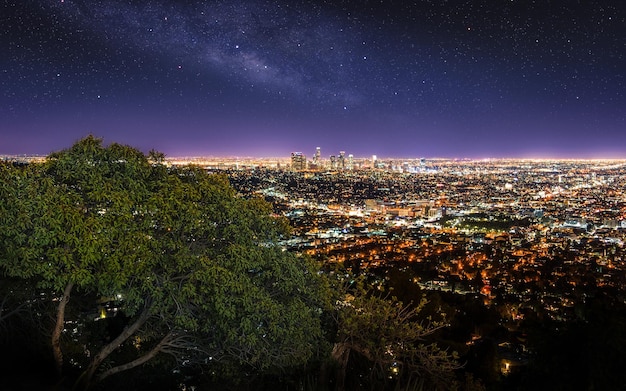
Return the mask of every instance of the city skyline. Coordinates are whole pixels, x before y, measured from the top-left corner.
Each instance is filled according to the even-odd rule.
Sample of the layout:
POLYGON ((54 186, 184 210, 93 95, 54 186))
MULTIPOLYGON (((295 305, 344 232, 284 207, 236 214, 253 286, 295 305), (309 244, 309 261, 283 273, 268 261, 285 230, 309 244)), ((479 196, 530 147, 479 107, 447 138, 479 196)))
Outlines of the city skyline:
POLYGON ((147 2, 58 0, 54 1, 6 2, 0 7, 4 29, 0 35, 0 118, 0 154, 45 154, 65 148, 89 134, 114 142, 131 145, 145 151, 156 149, 170 156, 213 156, 288 157, 291 152, 301 151, 310 159, 319 145, 325 158, 343 151, 356 157, 376 155, 382 158, 544 158, 553 159, 626 158, 626 108, 625 87, 626 18, 623 5, 601 0, 577 4, 561 0, 530 5, 515 1, 497 3, 452 1, 441 4, 423 1, 406 4, 383 1, 298 2, 276 1, 194 1, 183 4, 156 0, 147 2))

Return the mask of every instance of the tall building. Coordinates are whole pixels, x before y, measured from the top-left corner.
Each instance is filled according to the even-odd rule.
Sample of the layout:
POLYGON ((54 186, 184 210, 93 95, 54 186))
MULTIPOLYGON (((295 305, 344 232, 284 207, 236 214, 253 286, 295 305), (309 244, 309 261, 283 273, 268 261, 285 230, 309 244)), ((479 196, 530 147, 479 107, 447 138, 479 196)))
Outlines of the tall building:
POLYGON ((345 151, 340 151, 338 161, 338 168, 341 170, 345 170, 346 166, 345 155, 345 151))
POLYGON ((301 152, 292 152, 291 155, 291 169, 297 171, 306 170, 306 156, 301 152))
POLYGON ((354 166, 354 158, 353 154, 349 154, 348 157, 348 162, 347 169, 349 170, 353 170, 354 166))
POLYGON ((317 165, 320 165, 321 163, 321 149, 320 147, 316 147, 316 151, 313 159, 313 163, 317 165))
POLYGON ((331 155, 330 158, 330 168, 334 170, 335 169, 337 169, 337 157, 335 155, 331 155))

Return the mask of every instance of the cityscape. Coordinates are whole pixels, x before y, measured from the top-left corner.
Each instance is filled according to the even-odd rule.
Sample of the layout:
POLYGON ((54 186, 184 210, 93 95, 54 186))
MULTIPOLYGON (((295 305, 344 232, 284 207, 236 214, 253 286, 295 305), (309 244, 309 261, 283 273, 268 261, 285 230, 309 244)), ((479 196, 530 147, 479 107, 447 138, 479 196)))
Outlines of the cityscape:
MULTIPOLYGON (((463 364, 456 370, 471 376, 466 389, 531 389, 546 385, 569 386, 558 370, 576 380, 571 361, 583 354, 607 355, 598 361, 607 367, 619 366, 607 344, 616 344, 626 302, 626 160, 457 159, 360 157, 343 151, 328 155, 317 146, 308 157, 303 151, 276 158, 234 157, 162 157, 171 170, 199 167, 207 176, 225 176, 239 198, 253 200, 260 197, 269 203, 274 217, 286 219, 291 227, 290 235, 276 243, 284 251, 313 260, 324 275, 365 279, 366 285, 409 305, 426 296, 425 319, 443 315, 447 322, 435 338, 439 346, 454 351, 463 364), (581 350, 577 346, 601 330, 607 339, 581 350), (556 365, 553 360, 564 360, 563 366, 556 365), (599 324, 598 310, 604 318, 599 324)), ((4 155, 0 160, 16 168, 45 163, 49 157, 4 155)), ((117 303, 100 308, 102 318, 115 317, 122 308, 117 303)), ((612 384, 620 379, 609 374, 605 384, 612 384)), ((391 366, 391 380, 399 373, 399 367, 391 366)), ((595 375, 587 374, 584 380, 592 382, 595 375)), ((80 317, 67 323, 81 324, 80 317)))
MULTIPOLYGON (((381 287, 388 283, 390 274, 405 273, 419 290, 473 297, 498 314, 498 324, 507 329, 496 336, 498 369, 505 377, 527 366, 534 353, 525 343, 528 319, 538 319, 563 325, 586 318, 582 309, 588 301, 600 296, 623 303, 626 299, 626 261, 624 249, 626 236, 626 160, 519 160, 495 159, 473 160, 437 159, 401 159, 357 158, 342 151, 323 159, 320 148, 316 148, 311 158, 299 151, 284 159, 172 159, 171 164, 195 162, 211 172, 224 172, 242 196, 260 195, 271 202, 277 211, 287 217, 294 228, 293 237, 283 243, 287 249, 313 257, 323 263, 341 265, 357 274, 367 274, 381 287)), ((489 327, 477 325, 465 342, 470 347, 492 338, 489 327)))

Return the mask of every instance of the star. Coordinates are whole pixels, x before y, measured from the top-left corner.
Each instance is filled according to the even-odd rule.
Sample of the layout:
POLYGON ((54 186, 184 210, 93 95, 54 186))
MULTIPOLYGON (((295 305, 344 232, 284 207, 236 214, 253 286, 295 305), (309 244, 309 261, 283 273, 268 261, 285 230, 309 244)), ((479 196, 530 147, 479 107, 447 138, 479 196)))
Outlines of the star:
POLYGON ((297 4, 279 0, 271 7, 259 0, 240 2, 233 0, 174 2, 155 0, 146 3, 118 0, 91 3, 33 0, 29 2, 5 2, 0 7, 5 27, 0 86, 0 135, 15 129, 37 129, 60 143, 56 128, 73 128, 76 135, 84 128, 100 128, 105 135, 115 129, 129 129, 121 134, 130 140, 158 140, 144 135, 150 131, 162 136, 164 147, 170 146, 173 133, 184 143, 201 138, 209 148, 237 148, 240 143, 254 149, 257 136, 277 145, 318 142, 316 136, 354 144, 354 152, 371 149, 360 135, 366 132, 390 135, 380 145, 390 156, 407 152, 450 154, 520 153, 536 147, 531 141, 540 139, 545 148, 598 148, 625 145, 623 108, 626 104, 624 78, 623 26, 618 24, 617 8, 593 0, 584 4, 558 0, 523 11, 515 1, 500 5, 464 3, 453 10, 447 2, 396 2, 383 5, 371 1, 366 8, 354 2, 311 1, 297 4), (586 108, 570 106, 567 102, 585 102, 586 108), (79 122, 59 115, 69 111, 79 122), (43 119, 57 117, 57 124, 43 119))

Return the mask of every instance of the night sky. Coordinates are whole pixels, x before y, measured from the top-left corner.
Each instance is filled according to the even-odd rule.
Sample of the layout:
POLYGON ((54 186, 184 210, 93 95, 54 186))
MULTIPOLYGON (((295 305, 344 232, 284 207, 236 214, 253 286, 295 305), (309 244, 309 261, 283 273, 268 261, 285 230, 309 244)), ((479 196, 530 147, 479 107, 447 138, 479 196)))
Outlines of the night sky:
POLYGON ((376 154, 381 157, 539 157, 578 158, 605 157, 626 158, 626 4, 622 1, 545 0, 441 1, 284 1, 48 0, 4 1, 0 6, 0 154, 46 154, 66 147, 90 133, 109 142, 128 144, 147 151, 153 148, 172 156, 288 156, 291 151, 301 151, 311 158, 318 145, 324 158, 343 150, 358 157, 376 154))

